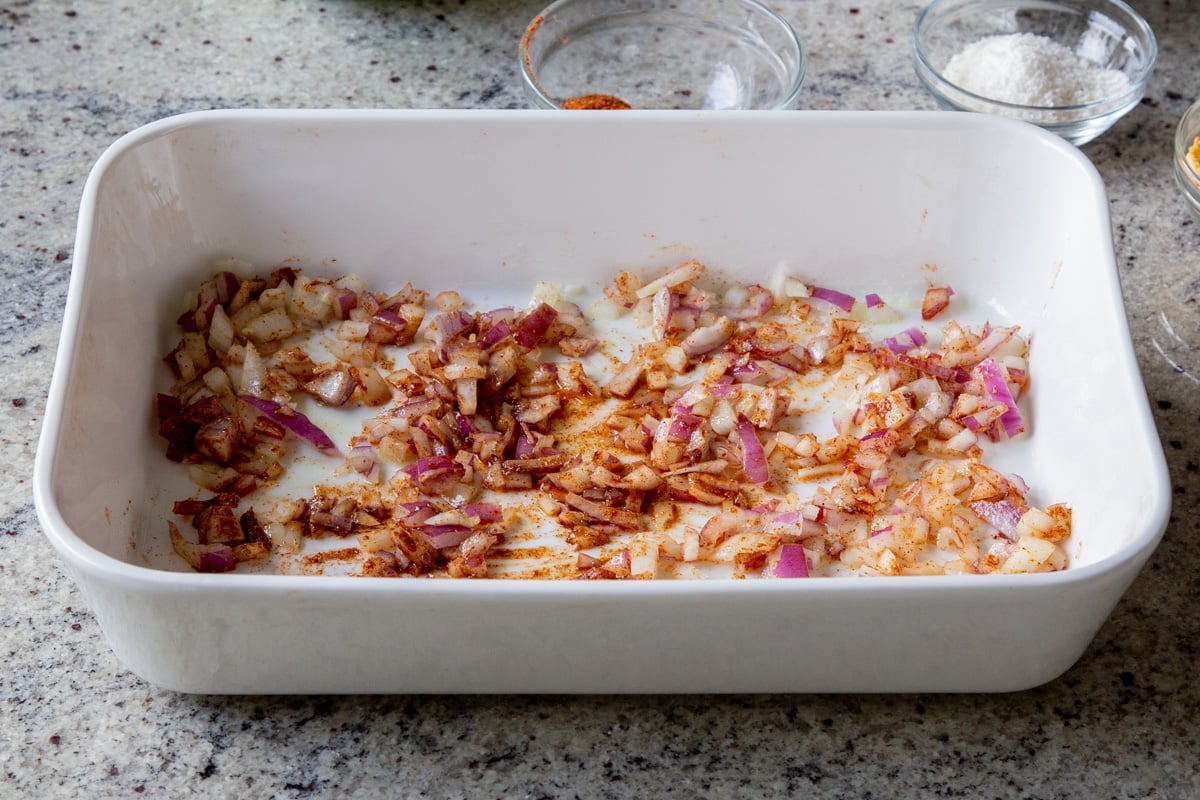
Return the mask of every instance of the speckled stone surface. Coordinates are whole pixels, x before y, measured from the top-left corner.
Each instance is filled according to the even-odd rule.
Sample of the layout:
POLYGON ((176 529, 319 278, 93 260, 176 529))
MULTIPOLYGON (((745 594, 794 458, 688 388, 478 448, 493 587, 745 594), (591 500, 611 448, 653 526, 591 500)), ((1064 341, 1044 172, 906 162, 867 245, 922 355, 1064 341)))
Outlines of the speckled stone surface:
MULTIPOLYGON (((1173 338, 1200 345, 1200 230, 1190 221, 1170 175, 1174 122, 1200 91, 1200 4, 1187 0, 1136 3, 1160 37, 1161 57, 1145 103, 1084 151, 1097 165, 1110 193, 1117 255, 1134 339, 1171 474, 1176 509, 1164 541, 1081 660, 1061 678, 1034 691, 1002 696, 470 697, 213 698, 178 695, 149 686, 119 665, 43 534, 33 508, 30 476, 66 293, 80 192, 90 166, 117 135, 176 112, 222 107, 524 107, 514 54, 519 34, 541 4, 527 0, 245 0, 238 2, 73 3, 68 0, 18 0, 0 6, 0 457, 0 797, 178 797, 305 798, 351 796, 468 797, 763 797, 1176 798, 1200 796, 1200 692, 1196 680, 1200 559, 1195 499, 1200 492, 1200 358, 1173 338)), ((931 109, 911 69, 909 35, 919 5, 886 1, 777 0, 772 5, 795 24, 808 48, 811 63, 799 106, 824 109, 931 109)))

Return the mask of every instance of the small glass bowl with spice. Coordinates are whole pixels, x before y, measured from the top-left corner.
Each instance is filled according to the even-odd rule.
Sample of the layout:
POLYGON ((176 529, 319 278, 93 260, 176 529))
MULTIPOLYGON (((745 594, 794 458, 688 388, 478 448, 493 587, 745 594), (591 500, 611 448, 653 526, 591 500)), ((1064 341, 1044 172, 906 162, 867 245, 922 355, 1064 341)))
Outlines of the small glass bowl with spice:
POLYGON ((1182 116, 1177 126, 1175 138, 1175 174, 1177 182, 1183 192, 1193 217, 1200 223, 1200 100, 1196 100, 1182 116))
POLYGON ((794 109, 805 73, 806 54, 791 24, 756 0, 557 0, 532 19, 519 44, 519 58, 527 99, 532 107, 547 109, 794 109))
POLYGON ((933 0, 918 14, 913 33, 914 61, 918 76, 942 108, 998 114, 1034 123, 1079 146, 1099 136, 1141 101, 1157 58, 1157 43, 1148 23, 1122 0, 933 0))

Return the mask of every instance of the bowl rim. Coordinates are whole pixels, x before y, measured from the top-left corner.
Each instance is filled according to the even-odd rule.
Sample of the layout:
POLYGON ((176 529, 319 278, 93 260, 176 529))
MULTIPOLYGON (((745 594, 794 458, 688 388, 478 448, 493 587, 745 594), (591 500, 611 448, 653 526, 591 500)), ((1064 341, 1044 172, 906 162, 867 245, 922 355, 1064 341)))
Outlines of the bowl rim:
MULTIPOLYGON (((730 4, 735 3, 765 17, 785 34, 789 47, 794 48, 796 56, 796 68, 791 83, 778 101, 769 108, 740 110, 781 110, 791 108, 802 88, 807 69, 807 52, 793 25, 779 14, 759 0, 725 0, 730 4)), ((581 0, 555 0, 534 16, 525 28, 518 44, 518 61, 524 85, 533 92, 538 108, 567 111, 542 88, 532 64, 530 49, 532 39, 548 18, 558 10, 581 0)), ((685 11, 687 0, 671 4, 675 10, 685 11)), ((634 0, 634 5, 626 10, 636 11, 641 0, 634 0)), ((665 111, 678 109, 638 109, 665 111)))
POLYGON ((1093 116, 1100 116, 1135 103, 1143 94, 1156 65, 1158 54, 1157 39, 1147 21, 1135 10, 1122 0, 1051 0, 1035 4, 1041 9, 1057 11, 1056 6, 1095 10, 1099 7, 1115 8, 1130 17, 1145 43, 1145 59, 1140 71, 1125 91, 1086 103, 1061 106, 1041 106, 1006 102, 977 94, 948 79, 930 61, 923 46, 922 33, 924 23, 932 13, 952 4, 1004 7, 1025 5, 1024 0, 930 0, 919 12, 913 26, 911 39, 919 76, 928 84, 928 76, 938 84, 951 87, 962 95, 987 107, 1002 110, 1050 112, 1090 112, 1094 110, 1100 113, 1081 116, 1075 122, 1081 122, 1093 116))
MULTIPOLYGON (((154 121, 121 136, 102 153, 87 177, 80 203, 74 262, 55 363, 34 462, 33 501, 44 534, 74 576, 85 576, 124 590, 179 593, 205 591, 215 585, 257 594, 297 591, 346 594, 407 593, 450 595, 473 591, 492 596, 597 596, 629 602, 646 596, 747 595, 827 592, 889 596, 892 592, 978 592, 1039 586, 1067 587, 1096 582, 1148 559, 1164 534, 1172 506, 1166 462, 1160 448, 1152 448, 1154 494, 1138 531, 1110 554, 1094 562, 1051 573, 977 576, 911 576, 896 580, 865 580, 851 578, 811 581, 622 581, 609 588, 595 586, 598 582, 527 579, 492 581, 365 581, 358 577, 263 574, 217 575, 170 571, 132 563, 105 553, 77 533, 62 515, 54 475, 69 389, 76 359, 93 232, 91 225, 105 177, 125 154, 147 141, 183 128, 257 119, 280 125, 407 121, 411 124, 457 123, 519 125, 536 124, 521 110, 376 110, 228 109, 190 112, 154 121)), ((648 125, 695 125, 697 120, 722 125, 862 125, 884 128, 891 123, 928 128, 1010 128, 1024 136, 1040 139, 1042 146, 1056 148, 1088 172, 1092 185, 1102 194, 1104 185, 1092 162, 1078 150, 1052 134, 1017 120, 980 114, 945 115, 919 111, 808 111, 780 116, 765 110, 684 113, 649 109, 620 120, 648 125)), ((1147 405, 1136 409, 1131 425, 1157 440, 1147 405)), ((555 125, 592 124, 587 118, 566 114, 555 125)), ((1131 340, 1125 338, 1125 357, 1134 359, 1131 340)), ((1115 270, 1102 279, 1117 281, 1115 270)))
POLYGON ((1174 140, 1175 158, 1177 167, 1182 173, 1181 177, 1186 177, 1191 179, 1193 187, 1190 191, 1184 186, 1185 190, 1200 197, 1200 173, 1195 170, 1187 159, 1186 155, 1193 141, 1200 139, 1200 99, 1190 105, 1181 116, 1176 128, 1174 140), (1193 130, 1188 130, 1189 124, 1195 117, 1197 124, 1193 130))

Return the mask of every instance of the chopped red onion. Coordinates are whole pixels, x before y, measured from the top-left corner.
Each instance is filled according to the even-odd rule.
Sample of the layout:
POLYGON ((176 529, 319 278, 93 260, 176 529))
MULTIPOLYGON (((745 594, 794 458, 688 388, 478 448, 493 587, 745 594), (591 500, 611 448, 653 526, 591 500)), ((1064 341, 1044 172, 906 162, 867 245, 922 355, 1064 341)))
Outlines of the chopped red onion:
POLYGON ((1016 534, 1017 524, 1025 511, 1007 500, 999 501, 976 501, 968 503, 969 507, 982 519, 1009 539, 1014 541, 1018 538, 1016 534))
POLYGON ((914 368, 921 372, 946 381, 956 383, 967 383, 971 378, 964 370, 945 366, 939 363, 936 358, 915 356, 905 353, 898 353, 896 357, 897 362, 914 368))
POLYGON ((822 300, 831 304, 846 312, 850 312, 852 310, 855 300, 853 296, 829 288, 814 286, 811 290, 810 296, 822 300))
POLYGON ((502 508, 499 503, 483 502, 464 504, 459 510, 465 515, 478 518, 482 524, 488 524, 500 521, 502 517, 502 508))
POLYGON ((398 504, 397 511, 396 518, 405 524, 411 526, 420 525, 426 520, 438 513, 437 508, 427 501, 417 501, 398 504))
POLYGON ((774 293, 764 287, 755 284, 746 287, 747 295, 746 300, 740 308, 726 310, 727 317, 738 320, 751 320, 761 318, 770 312, 773 307, 775 300, 774 293))
POLYGON ((518 459, 524 459, 532 457, 534 453, 533 443, 528 436, 523 433, 517 436, 514 446, 514 456, 518 459))
POLYGON ((731 369, 731 374, 734 380, 741 383, 753 383, 764 377, 764 372, 757 362, 747 358, 745 361, 735 364, 731 369))
POLYGON ((349 367, 341 366, 327 369, 317 374, 303 386, 304 390, 324 404, 330 406, 342 406, 349 401, 358 385, 354 374, 349 367))
MULTIPOLYGON (((359 536, 372 545, 364 573, 488 577, 483 553, 505 539, 501 527, 513 512, 496 502, 474 502, 480 491, 533 493, 542 512, 580 533, 578 547, 612 545, 584 577, 645 577, 647 544, 682 562, 733 560, 739 571, 764 560, 763 541, 777 548, 765 576, 804 577, 811 567, 801 540, 853 571, 894 565, 873 563, 898 537, 884 508, 905 516, 896 528, 932 526, 924 510, 935 484, 951 481, 959 514, 970 489, 1000 480, 972 469, 964 457, 984 435, 996 440, 1025 430, 1014 400, 1025 386, 1025 344, 1015 328, 946 326, 936 348, 916 325, 870 344, 869 331, 847 315, 860 300, 825 286, 782 293, 819 299, 809 307, 777 306, 772 291, 745 283, 730 290, 689 283, 704 271, 693 261, 636 290, 639 279, 625 272, 607 293, 613 304, 642 297, 651 328, 601 391, 581 360, 596 342, 575 335, 589 321, 576 304, 536 302, 528 309, 467 313, 457 292, 442 292, 432 304, 443 313, 425 318, 428 295, 410 286, 389 297, 369 291, 361 280, 311 281, 292 270, 246 281, 217 275, 199 287, 191 310, 178 320, 186 335, 168 356, 177 386, 158 400, 160 433, 198 484, 232 501, 279 476, 284 431, 295 433, 325 452, 337 452, 333 441, 294 408, 286 393, 301 387, 329 406, 355 401, 374 406, 372 385, 383 385, 388 403, 350 440, 347 467, 378 482, 383 454, 407 464, 399 469, 413 481, 379 502, 313 496, 289 520, 298 530, 359 536), (822 439, 779 423, 807 401, 793 395, 793 382, 846 355, 865 376, 861 398, 835 414, 834 427, 846 440, 822 439), (595 417, 595 440, 564 454, 551 445, 575 430, 551 425, 551 414, 569 415, 592 399, 613 405, 595 417), (717 512, 699 529, 687 526, 683 542, 650 541, 670 501, 702 504, 717 512), (759 488, 773 479, 767 452, 778 442, 796 481, 821 481, 810 499, 778 493, 759 488), (346 319, 325 342, 332 366, 280 340, 290 326, 307 335, 346 319), (245 432, 234 448, 215 451, 198 433, 228 418, 245 432), (913 481, 892 459, 929 444, 923 455, 946 463, 913 481), (875 397, 902 391, 921 416, 911 420, 875 397), (382 346, 410 344, 425 321, 424 341, 408 351, 409 370, 396 367, 396 354, 382 346), (237 381, 245 406, 231 413, 219 378, 237 381), (281 280, 292 284, 293 302, 281 305, 281 280), (871 547, 860 551, 850 541, 869 532, 871 547), (810 313, 811 324, 792 326, 796 312, 810 313)), ((1015 537, 1024 507, 1024 483, 1013 479, 989 501, 969 504, 994 542, 1015 537)), ((198 525, 204 545, 172 542, 195 569, 227 572, 257 542, 209 538, 198 525)), ((874 292, 865 295, 866 321, 886 322, 901 318, 874 292)), ((926 292, 925 318, 943 311, 953 293, 948 286, 926 292)), ((906 567, 915 557, 905 548, 892 554, 906 567)), ((956 545, 940 530, 938 548, 956 545)))
POLYGON ((220 305, 218 298, 214 297, 207 301, 199 311, 201 316, 204 321, 204 328, 208 327, 216 310, 220 305))
POLYGON ((440 400, 432 398, 422 397, 406 401, 395 407, 388 413, 392 416, 412 421, 428 414, 436 413, 442 405, 440 400))
POLYGON ((767 482, 770 476, 765 453, 752 424, 744 415, 739 414, 737 421, 737 431, 741 444, 743 459, 743 469, 751 483, 762 484, 767 482))
POLYGON ((706 521, 699 534, 699 539, 702 545, 712 547, 717 545, 725 539, 737 532, 754 529, 762 523, 761 515, 744 509, 735 509, 731 511, 716 514, 706 521))
POLYGON ((1025 425, 1016 403, 1009 390, 1003 375, 991 356, 978 363, 972 372, 980 379, 988 396, 993 400, 1006 406, 1005 412, 1001 415, 1000 420, 1005 430, 1006 435, 1010 438, 1017 436, 1025 430, 1025 425))
MULTIPOLYGON (((950 449, 959 452, 965 452, 975 445, 978 440, 977 432, 969 427, 965 427, 964 429, 956 434, 946 441, 946 446, 950 449)), ((979 424, 975 423, 977 428, 979 424)), ((973 418, 971 422, 975 422, 973 418)))
POLYGON ((773 573, 776 578, 803 578, 809 576, 807 557, 801 544, 786 544, 781 546, 779 557, 774 567, 773 573))
POLYGON ((456 426, 460 435, 465 438, 474 433, 474 429, 468 417, 461 413, 455 412, 455 418, 456 426))
POLYGON ((890 474, 887 469, 882 469, 873 470, 870 476, 869 483, 872 489, 878 490, 887 488, 890 482, 890 474))
POLYGON ((238 398, 251 406, 268 418, 290 430, 310 442, 321 452, 327 455, 338 455, 338 450, 332 439, 300 412, 271 400, 242 393, 238 398))
POLYGON ((640 287, 635 293, 637 298, 642 299, 654 295, 663 287, 673 287, 700 277, 703 273, 704 269, 700 263, 694 259, 677 267, 666 274, 640 287))
POLYGON ((665 339, 671 327, 672 315, 677 300, 668 287, 664 286, 655 294, 651 304, 652 316, 652 329, 657 339, 661 340, 665 339))
POLYGON ((421 527, 421 533, 433 547, 440 550, 449 547, 454 547, 459 545, 472 535, 471 529, 462 526, 450 525, 431 525, 421 527))
POLYGON ((234 273, 228 270, 219 272, 214 276, 215 286, 221 304, 226 304, 237 294, 241 284, 241 279, 234 273))
POLYGON ((688 441, 702 420, 701 417, 688 413, 673 415, 667 435, 670 440, 681 442, 688 441))
POLYGON ((160 420, 165 420, 177 415, 182 411, 183 405, 180 399, 172 395, 164 393, 159 393, 156 395, 158 416, 160 420))
POLYGON ((558 317, 557 310, 543 302, 531 311, 522 319, 513 335, 514 341, 522 347, 530 349, 536 346, 542 339, 549 327, 558 317))
POLYGON ((695 357, 709 353, 725 344, 736 330, 736 323, 727 317, 721 316, 713 324, 693 330, 679 345, 689 357, 695 357))
POLYGON ((893 336, 884 339, 884 344, 894 353, 901 354, 927 343, 928 339, 921 329, 914 326, 893 336))
POLYGON ((621 572, 628 571, 631 561, 630 550, 627 548, 623 548, 603 565, 614 571, 621 572))
POLYGON ((473 322, 472 317, 462 310, 457 310, 437 315, 431 319, 426 328, 425 335, 438 349, 443 347, 470 327, 473 322))
POLYGON ((423 458, 414 463, 401 468, 402 472, 418 480, 426 477, 430 474, 452 470, 458 470, 459 466, 448 456, 436 455, 427 458, 423 458))
POLYGON ((379 466, 374 447, 368 443, 362 442, 352 447, 347 458, 352 467, 369 481, 378 482, 381 476, 381 470, 379 466))
POLYGON ((348 319, 352 310, 358 306, 358 296, 353 290, 346 289, 339 292, 336 296, 336 306, 339 319, 344 320, 348 319))
POLYGON ((174 551, 183 558, 195 571, 212 573, 217 572, 227 572, 233 570, 236 565, 232 548, 226 544, 202 545, 193 543, 184 538, 176 525, 172 522, 168 522, 170 537, 174 551))
POLYGON ((511 328, 508 321, 504 319, 498 319, 483 335, 479 341, 483 347, 489 348, 500 342, 511 335, 511 328))
POLYGON ((954 291, 949 286, 944 287, 932 287, 927 290, 923 300, 921 312, 922 318, 927 321, 931 320, 947 308, 954 291))

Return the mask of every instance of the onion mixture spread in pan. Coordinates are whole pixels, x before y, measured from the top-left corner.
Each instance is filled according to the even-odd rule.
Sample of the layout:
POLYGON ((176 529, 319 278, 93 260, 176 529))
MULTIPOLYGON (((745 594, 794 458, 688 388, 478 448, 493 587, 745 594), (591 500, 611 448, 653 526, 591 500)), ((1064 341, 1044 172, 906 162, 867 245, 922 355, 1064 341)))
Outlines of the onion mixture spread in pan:
POLYGON ((374 290, 355 274, 324 281, 285 266, 263 276, 231 259, 198 287, 178 321, 183 333, 166 358, 174 383, 157 397, 158 428, 170 460, 187 464, 195 495, 175 501, 168 532, 175 552, 197 571, 262 570, 400 577, 634 579, 699 577, 797 578, 821 576, 1022 573, 1063 569, 1072 516, 1068 505, 1035 506, 1023 478, 985 464, 985 456, 1028 431, 1017 402, 1028 387, 1028 342, 1017 327, 956 323, 952 288, 932 285, 912 306, 911 319, 875 293, 858 298, 781 273, 768 286, 722 282, 694 260, 647 281, 623 271, 590 302, 571 289, 539 282, 528 305, 477 309, 455 291, 374 290))

